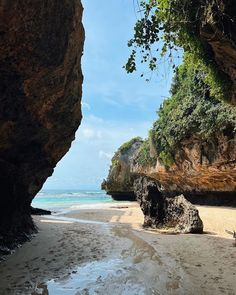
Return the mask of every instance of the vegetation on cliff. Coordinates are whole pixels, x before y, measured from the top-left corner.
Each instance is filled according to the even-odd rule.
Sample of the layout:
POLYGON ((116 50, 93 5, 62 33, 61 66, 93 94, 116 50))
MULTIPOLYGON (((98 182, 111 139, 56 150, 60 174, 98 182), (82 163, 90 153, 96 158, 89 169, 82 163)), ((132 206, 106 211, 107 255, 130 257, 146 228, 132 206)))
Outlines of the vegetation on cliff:
MULTIPOLYGON (((172 84, 170 92, 170 98, 166 99, 160 108, 157 113, 158 117, 149 133, 149 138, 143 141, 139 148, 136 158, 137 163, 142 166, 155 166, 157 157, 164 166, 169 167, 175 162, 175 152, 181 147, 181 143, 192 138, 196 138, 200 142, 217 142, 217 138, 220 133, 228 136, 228 138, 233 138, 236 132, 236 107, 229 108, 227 104, 218 100, 210 94, 210 86, 205 83, 205 73, 201 70, 199 70, 192 66, 191 61, 186 57, 183 63, 177 69, 172 84)), ((118 151, 126 152, 138 138, 134 138, 120 147, 118 151)), ((111 161, 115 165, 117 158, 117 152, 111 161)))
POLYGON ((199 69, 205 73, 203 80, 208 85, 211 95, 218 99, 229 100, 231 99, 232 82, 229 77, 218 65, 215 59, 214 53, 211 47, 208 43, 201 35, 202 27, 209 35, 214 27, 214 31, 221 32, 223 27, 224 39, 230 42, 232 37, 232 33, 230 28, 234 25, 234 19, 230 16, 235 14, 231 12, 235 10, 233 1, 228 1, 226 5, 223 1, 213 0, 201 1, 203 0, 190 0, 186 1, 178 0, 148 0, 144 1, 140 1, 140 6, 139 8, 141 17, 136 23, 134 29, 134 37, 128 42, 128 46, 132 48, 131 54, 125 66, 126 72, 131 73, 137 69, 136 59, 140 52, 141 58, 141 63, 148 63, 148 67, 153 71, 158 67, 159 59, 166 54, 175 69, 175 59, 178 54, 178 48, 183 48, 185 56, 190 60, 191 64, 194 69, 199 69))
POLYGON ((151 149, 150 138, 144 140, 140 147, 136 157, 136 160, 138 164, 145 167, 146 166, 155 166, 157 160, 157 156, 156 153, 153 155, 152 156, 151 149))
POLYGON ((150 70, 156 70, 160 60, 163 56, 167 56, 175 71, 175 75, 170 92, 170 97, 163 104, 158 112, 158 118, 149 134, 149 139, 143 142, 138 153, 137 162, 145 166, 153 166, 156 156, 167 168, 175 162, 175 153, 181 142, 192 137, 197 137, 199 141, 215 141, 218 133, 222 132, 232 136, 235 132, 236 120, 236 111, 218 100, 231 101, 232 81, 225 71, 219 65, 215 57, 215 53, 209 41, 202 35, 221 34, 223 39, 232 43, 232 30, 235 14, 233 2, 193 0, 188 1, 172 0, 146 0, 139 2, 140 17, 135 24, 133 38, 128 42, 128 46, 132 48, 132 52, 125 66, 126 72, 131 73, 137 69, 137 58, 141 55, 141 63, 147 63, 150 70), (184 51, 182 65, 177 67, 175 63, 181 47, 184 51), (150 157, 151 146, 157 151, 150 157))
MULTIPOLYGON (((180 148, 182 142, 194 137, 200 142, 213 142, 217 140, 217 136, 222 133, 231 137, 236 133, 236 108, 230 108, 223 102, 217 100, 210 95, 210 88, 204 81, 205 73, 192 67, 188 60, 187 60, 177 69, 170 92, 171 97, 165 101, 157 113, 158 117, 149 133, 150 140, 156 151, 157 155, 160 161, 166 166, 170 166, 174 163, 175 157, 176 149, 180 148)), ((146 143, 140 146, 140 152, 146 149, 145 147, 146 143)), ((146 164, 150 163, 146 156, 146 164)), ((147 151, 143 152, 143 156, 147 151)))

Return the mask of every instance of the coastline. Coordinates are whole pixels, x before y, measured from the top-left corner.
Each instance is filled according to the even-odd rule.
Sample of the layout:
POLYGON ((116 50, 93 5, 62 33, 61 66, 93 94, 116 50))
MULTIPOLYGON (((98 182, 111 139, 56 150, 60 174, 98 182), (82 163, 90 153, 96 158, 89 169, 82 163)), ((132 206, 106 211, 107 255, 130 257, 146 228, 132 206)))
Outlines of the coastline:
POLYGON ((153 230, 144 230, 142 226, 143 216, 138 204, 127 202, 118 203, 111 203, 103 208, 85 208, 52 217, 44 216, 33 217, 40 232, 31 241, 26 243, 0 263, 0 277, 1 295, 9 294, 60 294, 114 294, 114 287, 117 290, 115 294, 235 294, 236 286, 236 249, 233 245, 232 237, 226 233, 224 229, 231 230, 235 229, 236 221, 236 208, 197 206, 205 226, 203 235, 165 235, 153 230))

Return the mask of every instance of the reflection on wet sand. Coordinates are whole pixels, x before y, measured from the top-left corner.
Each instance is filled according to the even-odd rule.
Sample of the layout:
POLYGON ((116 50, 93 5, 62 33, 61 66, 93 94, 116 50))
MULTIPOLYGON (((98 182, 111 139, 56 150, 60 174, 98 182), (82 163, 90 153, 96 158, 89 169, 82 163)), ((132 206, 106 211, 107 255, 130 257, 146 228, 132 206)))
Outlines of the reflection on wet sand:
POLYGON ((214 233, 214 235, 175 235, 159 234, 152 230, 146 231, 140 226, 143 218, 139 208, 133 205, 126 208, 95 209, 81 210, 64 215, 50 218, 35 218, 39 228, 39 233, 31 242, 26 244, 0 264, 0 277, 1 295, 45 295, 80 295, 103 294, 121 295, 186 294, 190 295, 235 294, 236 286, 236 248, 232 246, 232 240, 221 237, 215 228, 215 223, 222 234, 223 230, 219 218, 214 222, 214 214, 211 214, 211 210, 218 210, 225 214, 223 222, 229 227, 236 224, 236 218, 235 211, 226 208, 222 210, 212 208, 204 208, 203 215, 206 226, 206 231, 214 233))

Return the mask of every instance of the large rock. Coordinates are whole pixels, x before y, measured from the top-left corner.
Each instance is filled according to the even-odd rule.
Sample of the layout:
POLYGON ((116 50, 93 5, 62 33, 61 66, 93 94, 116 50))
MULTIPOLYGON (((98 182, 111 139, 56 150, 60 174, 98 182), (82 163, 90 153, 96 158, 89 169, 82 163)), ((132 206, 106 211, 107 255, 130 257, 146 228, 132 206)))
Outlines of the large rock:
POLYGON ((185 199, 183 195, 172 197, 165 196, 161 191, 161 188, 159 184, 153 180, 146 177, 138 177, 134 182, 134 189, 136 196, 144 215, 144 227, 163 228, 171 229, 175 232, 182 233, 203 233, 203 225, 202 221, 199 216, 198 210, 189 202, 185 199))
POLYGON ((45 181, 52 173, 57 163, 69 149, 81 120, 81 108, 82 76, 80 63, 83 49, 84 37, 84 31, 81 21, 83 9, 80 0, 43 0, 39 1, 29 0, 9 0, 0 2, 0 135, 0 186, 1 190, 0 203, 0 244, 6 243, 11 244, 20 240, 25 240, 28 234, 32 233, 35 229, 30 216, 30 203, 45 181))

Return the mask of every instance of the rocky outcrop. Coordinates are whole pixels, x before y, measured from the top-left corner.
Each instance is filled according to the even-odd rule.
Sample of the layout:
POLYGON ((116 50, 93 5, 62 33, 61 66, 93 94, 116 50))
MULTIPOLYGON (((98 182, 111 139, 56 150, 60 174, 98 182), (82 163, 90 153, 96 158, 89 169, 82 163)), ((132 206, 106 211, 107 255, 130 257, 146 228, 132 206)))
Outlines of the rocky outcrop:
POLYGON ((45 181, 52 173, 57 163, 69 149, 81 120, 81 94, 82 76, 80 62, 83 50, 84 32, 81 21, 83 9, 79 0, 61 1, 54 0, 30 1, 9 0, 0 2, 0 120, 0 185, 1 189, 0 206, 0 245, 7 244, 13 244, 26 239, 35 229, 30 214, 30 203, 45 181))
POLYGON ((135 200, 135 197, 133 188, 133 184, 135 177, 131 172, 130 168, 133 161, 139 148, 143 141, 139 138, 135 138, 120 147, 112 159, 112 165, 111 165, 107 179, 102 182, 101 188, 106 191, 109 195, 111 195, 114 200, 127 200, 131 201, 135 200))
POLYGON ((151 167, 144 167, 138 164, 137 162, 130 167, 133 174, 143 174, 152 178, 161 183, 162 190, 171 195, 184 194, 190 200, 195 203, 203 203, 211 205, 236 205, 235 191, 236 187, 236 136, 228 130, 230 134, 218 134, 214 141, 208 142, 201 141, 197 138, 192 137, 187 140, 183 141, 175 153, 173 165, 167 168, 157 159, 155 166, 151 167))
MULTIPOLYGON (((179 195, 184 194, 185 198, 195 204, 218 205, 225 205, 236 206, 235 190, 236 188, 236 136, 229 130, 228 134, 218 134, 217 138, 210 142, 200 140, 194 136, 182 142, 178 149, 176 149, 174 157, 174 163, 169 167, 165 167, 156 156, 156 160, 154 165, 149 164, 147 165, 141 164, 138 160, 138 148, 132 157, 129 153, 130 158, 129 165, 125 167, 125 172, 120 165, 118 170, 112 164, 107 180, 112 179, 109 189, 118 193, 123 191, 124 182, 127 180, 119 176, 124 175, 129 175, 129 190, 133 192, 133 181, 140 176, 146 176, 156 181, 160 186, 162 193, 172 197, 179 195), (111 185, 115 183, 115 188, 111 185)), ((154 148, 151 143, 150 153, 153 160, 154 158, 154 148)))
POLYGON ((146 177, 138 177, 134 182, 134 189, 136 196, 144 215, 144 227, 162 228, 170 229, 177 233, 203 233, 203 225, 202 221, 199 216, 198 210, 189 202, 185 199, 183 195, 178 196, 174 197, 168 197, 161 193, 161 188, 157 182, 153 180, 146 177))
POLYGON ((30 211, 31 209, 31 214, 34 215, 51 215, 51 211, 43 209, 37 208, 35 208, 31 206, 30 211))

